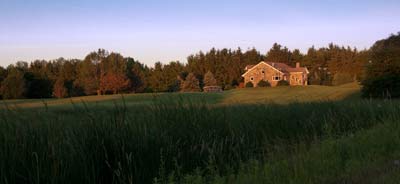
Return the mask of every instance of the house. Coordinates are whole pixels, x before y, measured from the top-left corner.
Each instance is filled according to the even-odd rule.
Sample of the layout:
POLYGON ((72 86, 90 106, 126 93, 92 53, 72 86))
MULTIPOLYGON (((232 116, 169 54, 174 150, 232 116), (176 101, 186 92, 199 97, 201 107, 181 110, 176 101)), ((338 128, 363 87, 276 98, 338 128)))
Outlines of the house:
POLYGON ((262 61, 255 65, 249 65, 245 67, 245 72, 242 76, 244 79, 244 84, 247 84, 249 82, 253 83, 253 86, 256 87, 258 83, 262 80, 267 81, 272 85, 270 86, 276 86, 280 80, 284 80, 288 82, 291 86, 302 85, 307 85, 308 77, 309 72, 306 67, 300 67, 300 63, 296 63, 296 67, 292 67, 287 65, 288 64, 273 62, 268 62, 262 61))

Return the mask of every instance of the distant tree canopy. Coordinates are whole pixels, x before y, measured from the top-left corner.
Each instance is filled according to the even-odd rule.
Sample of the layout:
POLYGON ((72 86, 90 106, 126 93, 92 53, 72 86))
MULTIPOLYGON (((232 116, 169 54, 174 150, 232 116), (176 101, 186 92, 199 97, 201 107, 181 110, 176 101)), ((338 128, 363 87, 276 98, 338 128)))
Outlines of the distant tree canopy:
POLYGON ((370 50, 370 61, 367 65, 366 75, 362 83, 363 85, 362 92, 364 97, 373 97, 392 98, 396 98, 400 97, 400 32, 396 35, 392 35, 388 38, 383 40, 377 41, 370 50))
POLYGON ((61 58, 49 61, 37 60, 30 63, 24 62, 18 62, 5 69, 0 67, 0 98, 32 98, 65 97, 100 94, 123 93, 198 91, 208 85, 219 85, 225 90, 234 88, 243 82, 242 74, 246 65, 253 65, 263 61, 282 62, 292 66, 297 62, 306 67, 310 72, 308 79, 310 84, 319 85, 338 85, 355 81, 371 81, 374 74, 396 74, 399 68, 396 61, 398 51, 395 46, 398 35, 394 35, 387 41, 378 41, 371 50, 359 51, 353 48, 339 46, 332 43, 325 47, 320 48, 310 47, 304 55, 297 49, 292 51, 277 43, 273 44, 271 49, 261 52, 266 54, 262 54, 254 48, 248 49, 244 51, 240 48, 234 49, 217 49, 213 48, 206 52, 201 51, 187 57, 187 63, 182 63, 178 61, 174 61, 167 63, 156 62, 153 66, 149 67, 130 57, 124 57, 120 54, 102 49, 89 53, 83 60, 61 58), (365 70, 367 64, 373 69, 365 70), (18 85, 12 86, 15 80, 18 85), (371 59, 372 64, 367 63, 371 59))

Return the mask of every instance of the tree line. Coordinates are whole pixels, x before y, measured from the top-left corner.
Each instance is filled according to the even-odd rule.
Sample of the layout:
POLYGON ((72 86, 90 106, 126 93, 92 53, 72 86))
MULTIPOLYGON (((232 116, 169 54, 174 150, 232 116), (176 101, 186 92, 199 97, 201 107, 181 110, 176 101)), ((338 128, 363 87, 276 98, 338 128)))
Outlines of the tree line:
POLYGON ((396 34, 393 34, 387 38, 377 41, 370 49, 370 59, 366 66, 366 73, 364 78, 362 81, 363 88, 362 89, 362 95, 367 98, 400 98, 400 32, 396 34))
POLYGON ((362 79, 365 73, 364 69, 369 60, 369 50, 359 50, 349 47, 343 47, 333 44, 317 49, 313 46, 304 54, 297 49, 292 51, 276 43, 264 54, 254 48, 244 51, 240 48, 236 49, 217 49, 213 48, 206 52, 198 52, 187 57, 187 63, 175 61, 165 64, 157 62, 150 67, 130 57, 125 57, 120 54, 102 49, 89 53, 83 60, 77 59, 67 59, 61 58, 49 61, 43 60, 37 60, 29 63, 25 62, 20 62, 10 65, 6 68, 0 67, 0 96, 4 99, 27 98, 48 98, 55 97, 60 98, 76 96, 104 94, 160 92, 195 91, 200 91, 206 85, 204 81, 212 81, 212 84, 219 85, 225 90, 236 88, 243 80, 241 76, 244 72, 245 66, 255 64, 263 60, 274 62, 282 62, 292 66, 297 62, 310 70, 309 83, 316 85, 337 85, 362 79))

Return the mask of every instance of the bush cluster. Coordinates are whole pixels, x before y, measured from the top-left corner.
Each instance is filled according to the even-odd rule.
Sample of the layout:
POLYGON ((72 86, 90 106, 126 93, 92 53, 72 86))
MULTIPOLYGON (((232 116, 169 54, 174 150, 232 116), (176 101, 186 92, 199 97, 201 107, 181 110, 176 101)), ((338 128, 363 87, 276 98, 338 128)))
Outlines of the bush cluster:
POLYGON ((257 87, 271 87, 271 85, 268 81, 260 80, 257 85, 257 87))

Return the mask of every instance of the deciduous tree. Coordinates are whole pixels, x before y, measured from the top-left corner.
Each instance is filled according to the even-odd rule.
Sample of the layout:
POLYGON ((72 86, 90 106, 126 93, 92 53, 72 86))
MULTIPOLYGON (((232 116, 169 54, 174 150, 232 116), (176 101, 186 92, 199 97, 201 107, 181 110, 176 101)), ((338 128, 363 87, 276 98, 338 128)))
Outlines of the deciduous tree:
POLYGON ((57 98, 64 98, 69 96, 68 91, 65 84, 65 80, 61 77, 58 78, 60 79, 57 79, 54 85, 53 90, 53 96, 57 98))
POLYGON ((367 67, 367 70, 365 78, 362 83, 363 85, 362 91, 364 97, 385 97, 396 98, 400 97, 400 32, 396 35, 391 35, 389 38, 382 40, 376 42, 371 49, 371 58, 370 62, 367 67))
POLYGON ((92 95, 98 93, 100 81, 101 72, 100 67, 100 63, 102 63, 108 55, 108 52, 103 49, 99 49, 97 52, 93 52, 89 54, 85 57, 84 61, 82 62, 78 65, 77 74, 77 79, 74 83, 75 87, 78 88, 82 88, 85 94, 88 95, 92 95))
POLYGON ((13 99, 24 98, 25 96, 26 90, 24 74, 21 70, 13 66, 12 66, 8 68, 8 74, 7 76, 2 83, 1 89, 0 90, 2 95, 4 99, 13 99))

